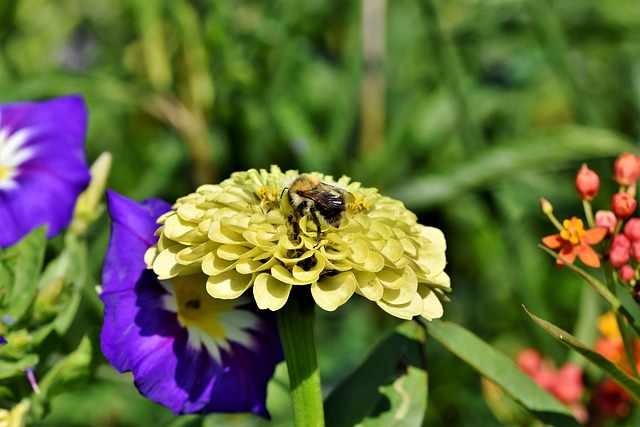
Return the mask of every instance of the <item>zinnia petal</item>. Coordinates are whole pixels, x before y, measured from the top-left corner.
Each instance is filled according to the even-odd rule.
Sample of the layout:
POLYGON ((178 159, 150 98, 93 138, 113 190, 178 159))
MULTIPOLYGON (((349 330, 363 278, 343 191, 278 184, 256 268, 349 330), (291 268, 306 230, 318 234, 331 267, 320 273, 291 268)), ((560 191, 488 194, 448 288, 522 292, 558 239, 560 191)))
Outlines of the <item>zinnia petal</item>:
POLYGON ((160 217, 159 243, 146 252, 147 262, 161 278, 178 277, 198 271, 208 276, 207 289, 213 297, 233 299, 242 296, 252 285, 254 297, 259 308, 278 310, 284 306, 293 286, 310 286, 312 295, 317 305, 329 312, 342 305, 355 293, 375 302, 388 312, 404 319, 423 314, 428 320, 442 315, 442 305, 433 303, 433 298, 445 300, 444 292, 450 290, 450 278, 443 272, 446 265, 446 239, 440 230, 419 224, 415 215, 400 202, 380 195, 375 188, 366 188, 346 177, 337 181, 318 173, 300 175, 294 170, 283 172, 275 165, 269 170, 237 172, 219 184, 202 186, 192 194, 177 200, 173 211, 160 217), (320 196, 315 200, 303 196, 294 189, 294 183, 316 186, 310 194, 322 194, 334 204, 323 207, 320 196))
POLYGON ((244 412, 249 411, 268 418, 266 406, 266 388, 276 366, 283 358, 274 315, 270 312, 260 311, 251 300, 244 298, 229 301, 214 299, 206 293, 205 284, 207 277, 202 273, 162 281, 147 267, 143 258, 146 250, 155 243, 156 218, 170 209, 170 204, 157 200, 149 200, 139 204, 110 191, 108 197, 110 214, 113 219, 111 236, 103 270, 103 291, 101 298, 105 305, 104 323, 101 336, 102 350, 109 361, 119 372, 132 371, 136 385, 143 395, 172 409, 175 413, 244 412))
POLYGON ((12 245, 38 226, 47 225, 47 237, 52 237, 69 224, 77 198, 89 183, 90 175, 84 152, 84 146, 88 115, 83 99, 76 94, 41 102, 27 102, 0 105, 0 248, 12 245))

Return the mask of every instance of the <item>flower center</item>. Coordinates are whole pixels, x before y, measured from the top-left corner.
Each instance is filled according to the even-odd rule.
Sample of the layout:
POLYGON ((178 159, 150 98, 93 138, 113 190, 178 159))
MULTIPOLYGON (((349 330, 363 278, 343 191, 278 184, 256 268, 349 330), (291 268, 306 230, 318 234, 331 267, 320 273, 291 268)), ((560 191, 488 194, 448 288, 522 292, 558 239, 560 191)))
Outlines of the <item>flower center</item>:
POLYGON ((17 183, 14 179, 18 173, 18 167, 27 160, 32 157, 33 151, 27 148, 23 147, 24 143, 30 138, 31 132, 27 129, 20 129, 12 134, 6 129, 0 128, 0 189, 8 189, 16 187, 17 183))
POLYGON ((563 220, 563 227, 566 228, 559 233, 562 239, 569 242, 573 245, 579 244, 586 234, 584 227, 583 221, 581 219, 573 218, 570 220, 563 220))
POLYGON ((371 207, 371 204, 364 201, 364 199, 361 199, 360 196, 356 195, 354 200, 348 205, 349 208, 352 213, 358 213, 364 211, 369 211, 371 207))
POLYGON ((170 282, 174 289, 174 293, 177 305, 178 317, 181 324, 186 327, 198 327, 213 339, 225 338, 227 335, 219 317, 221 312, 227 312, 233 310, 233 301, 212 298, 207 292, 201 275, 188 275, 190 276, 174 277, 170 282))
POLYGON ((279 208, 279 198, 278 191, 275 187, 270 189, 265 186, 262 186, 257 193, 261 201, 261 206, 266 206, 268 210, 275 209, 279 208))

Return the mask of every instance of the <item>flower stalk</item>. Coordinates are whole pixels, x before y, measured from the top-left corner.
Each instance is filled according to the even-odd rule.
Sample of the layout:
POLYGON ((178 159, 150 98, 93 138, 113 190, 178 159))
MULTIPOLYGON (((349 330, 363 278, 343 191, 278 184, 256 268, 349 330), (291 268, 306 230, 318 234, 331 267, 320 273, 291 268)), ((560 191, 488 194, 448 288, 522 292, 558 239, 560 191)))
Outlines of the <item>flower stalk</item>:
POLYGON ((299 426, 324 427, 324 416, 320 377, 317 362, 315 339, 315 304, 308 287, 296 286, 292 289, 289 299, 282 309, 278 310, 278 327, 282 343, 290 381, 290 387, 295 426, 299 426))

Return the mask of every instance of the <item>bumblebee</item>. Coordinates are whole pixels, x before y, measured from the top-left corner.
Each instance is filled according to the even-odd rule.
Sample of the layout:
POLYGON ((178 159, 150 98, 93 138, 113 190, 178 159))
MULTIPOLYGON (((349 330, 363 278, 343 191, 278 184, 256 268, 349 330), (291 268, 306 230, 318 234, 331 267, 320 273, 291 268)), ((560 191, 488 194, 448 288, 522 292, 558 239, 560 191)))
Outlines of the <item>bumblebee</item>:
POLYGON ((317 239, 320 240, 321 228, 321 220, 334 227, 338 227, 342 218, 346 211, 348 204, 354 201, 354 196, 348 191, 341 187, 323 182, 311 174, 301 174, 292 181, 288 188, 288 199, 290 204, 294 210, 298 220, 304 216, 308 216, 313 221, 317 228, 317 239))

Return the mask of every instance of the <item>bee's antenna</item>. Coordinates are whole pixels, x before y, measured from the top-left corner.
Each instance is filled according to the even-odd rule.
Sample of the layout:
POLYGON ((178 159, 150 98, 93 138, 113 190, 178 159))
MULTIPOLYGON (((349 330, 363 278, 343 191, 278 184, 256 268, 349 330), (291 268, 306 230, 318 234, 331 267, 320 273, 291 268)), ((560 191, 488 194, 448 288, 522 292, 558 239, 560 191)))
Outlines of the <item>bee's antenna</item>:
POLYGON ((281 193, 280 197, 281 199, 283 195, 285 191, 285 190, 289 190, 289 187, 284 187, 281 193))

